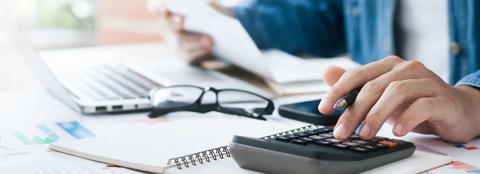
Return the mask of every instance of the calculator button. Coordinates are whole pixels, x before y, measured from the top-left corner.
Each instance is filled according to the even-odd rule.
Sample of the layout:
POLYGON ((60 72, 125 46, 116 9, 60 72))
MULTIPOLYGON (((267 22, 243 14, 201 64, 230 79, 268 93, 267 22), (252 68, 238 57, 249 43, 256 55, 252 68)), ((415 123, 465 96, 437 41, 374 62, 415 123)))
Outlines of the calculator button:
POLYGON ((314 144, 327 146, 332 144, 334 143, 328 141, 322 140, 318 140, 314 142, 316 143, 314 144))
POLYGON ((300 138, 298 139, 306 142, 307 142, 307 143, 315 141, 315 139, 310 138, 306 137, 302 137, 304 138, 300 138))
POLYGON ((319 134, 317 132, 313 130, 311 130, 303 132, 305 134, 312 135, 319 134))
POLYGON ((392 149, 390 148, 395 148, 399 145, 398 144, 395 140, 382 140, 378 142, 380 143, 378 144, 382 144, 385 145, 389 148, 392 149))
POLYGON ((331 128, 319 128, 314 130, 312 130, 319 134, 324 133, 332 132, 334 130, 331 128))
POLYGON ((387 148, 387 146, 383 144, 376 144, 375 147, 379 148, 377 149, 382 149, 387 148))
POLYGON ((373 150, 377 149, 377 147, 372 145, 362 145, 364 146, 359 146, 361 147, 369 150, 373 150))
POLYGON ((343 149, 345 149, 349 147, 348 145, 336 143, 337 144, 333 144, 332 147, 343 149))
POLYGON ((308 134, 306 134, 301 132, 299 133, 295 133, 294 135, 298 137, 305 137, 310 135, 308 134))
POLYGON ((384 137, 377 136, 369 140, 370 142, 377 143, 380 141, 384 140, 388 140, 388 138, 384 137))
POLYGON ((352 142, 360 144, 368 144, 369 142, 362 140, 352 140, 352 142))
POLYGON ((310 136, 310 138, 318 140, 322 140, 328 138, 326 137, 317 135, 314 135, 310 136))
POLYGON ((303 145, 307 144, 307 142, 302 140, 296 139, 290 141, 293 143, 303 145))
POLYGON ((274 138, 279 141, 288 141, 291 139, 281 136, 274 138))
POLYGON ((355 152, 359 152, 364 153, 369 151, 370 150, 365 148, 359 147, 354 147, 349 150, 351 150, 355 152))
POLYGON ((354 146, 358 146, 360 144, 356 143, 347 141, 348 142, 345 142, 341 143, 352 147, 354 146))
POLYGON ((333 138, 329 138, 325 140, 333 143, 339 143, 345 141, 343 140, 333 138))
POLYGON ((328 138, 329 138, 333 137, 333 135, 326 133, 323 133, 321 134, 318 135, 328 138))

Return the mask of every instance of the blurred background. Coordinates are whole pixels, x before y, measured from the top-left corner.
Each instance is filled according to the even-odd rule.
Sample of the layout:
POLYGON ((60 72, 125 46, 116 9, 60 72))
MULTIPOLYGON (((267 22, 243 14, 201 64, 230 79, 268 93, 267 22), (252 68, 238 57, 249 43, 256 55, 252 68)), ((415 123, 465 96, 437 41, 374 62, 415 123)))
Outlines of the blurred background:
MULTIPOLYGON (((156 20, 156 16, 152 12, 152 8, 157 0, 0 0, 0 23, 9 22, 13 21, 23 28, 28 38, 37 49, 52 49, 89 46, 119 44, 151 42, 162 42, 162 36, 161 27, 156 20)), ((227 6, 235 5, 239 0, 220 0, 221 3, 227 6)))

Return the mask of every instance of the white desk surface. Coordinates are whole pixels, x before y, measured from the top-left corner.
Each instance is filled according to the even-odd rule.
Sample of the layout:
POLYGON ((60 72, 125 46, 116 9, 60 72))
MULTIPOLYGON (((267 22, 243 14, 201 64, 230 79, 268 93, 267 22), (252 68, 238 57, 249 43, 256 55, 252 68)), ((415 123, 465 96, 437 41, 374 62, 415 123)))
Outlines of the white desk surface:
MULTIPOLYGON (((38 81, 21 58, 12 53, 7 49, 2 49, 0 43, 0 107, 2 111, 0 114, 0 125, 23 123, 30 123, 41 122, 45 120, 54 120, 58 119, 69 120, 78 120, 105 124, 105 127, 114 126, 119 123, 126 123, 130 121, 141 121, 147 119, 144 113, 135 114, 119 115, 91 116, 82 116, 68 108, 55 98, 50 95, 43 85, 38 81)), ((276 99, 276 105, 297 101, 301 101, 311 99, 318 99, 321 95, 310 95, 308 96, 299 96, 276 99)), ((61 156, 63 157, 52 157, 50 153, 49 158, 55 158, 59 159, 68 158, 68 163, 77 163, 95 165, 76 158, 61 156)), ((281 119, 276 112, 271 120, 276 121, 302 125, 303 123, 282 118, 281 119)), ((0 157, 0 161, 5 162, 19 157, 0 157)), ((40 158, 33 156, 24 159, 26 161, 40 158)), ((118 174, 124 172, 129 173, 132 171, 117 171, 118 174)), ((5 165, 0 165, 0 171, 5 165)), ((166 57, 171 53, 165 53, 166 57)), ((447 171, 453 171, 449 167, 447 171)), ((175 119, 173 116, 168 119, 175 119)), ((161 53, 161 46, 159 50, 161 53)))

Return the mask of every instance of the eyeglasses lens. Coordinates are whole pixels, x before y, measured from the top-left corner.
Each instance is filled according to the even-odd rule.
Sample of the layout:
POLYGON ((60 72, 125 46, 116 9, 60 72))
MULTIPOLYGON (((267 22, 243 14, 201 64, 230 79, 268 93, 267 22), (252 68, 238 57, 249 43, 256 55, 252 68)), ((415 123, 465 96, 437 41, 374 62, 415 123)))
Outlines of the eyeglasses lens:
MULTIPOLYGON (((261 116, 264 112, 269 102, 265 99, 256 95, 245 92, 233 90, 225 90, 218 93, 218 100, 219 106, 225 109, 233 111, 246 112, 250 115, 253 116, 261 116)), ((241 114, 243 113, 238 113, 241 114)))
POLYGON ((202 89, 191 87, 168 87, 170 88, 166 88, 160 89, 154 93, 152 100, 154 105, 158 108, 168 108, 183 107, 191 105, 199 98, 203 91, 202 89))

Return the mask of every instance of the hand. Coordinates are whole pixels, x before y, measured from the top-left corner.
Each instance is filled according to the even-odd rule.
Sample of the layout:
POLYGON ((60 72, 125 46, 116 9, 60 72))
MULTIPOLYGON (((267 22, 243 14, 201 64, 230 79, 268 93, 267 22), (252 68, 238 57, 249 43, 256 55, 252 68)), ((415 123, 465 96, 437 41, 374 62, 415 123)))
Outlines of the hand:
POLYGON ((386 121, 393 125, 393 133, 397 136, 403 136, 411 131, 428 134, 435 134, 446 141, 457 142, 466 142, 479 135, 480 131, 480 91, 476 89, 466 86, 453 87, 449 85, 419 62, 414 60, 410 61, 405 61, 395 56, 390 56, 382 60, 365 65, 347 72, 339 67, 332 67, 328 69, 324 78, 325 82, 331 86, 331 90, 323 98, 319 106, 319 111, 325 114, 333 112, 333 106, 336 101, 355 88, 363 86, 356 99, 355 103, 343 113, 335 127, 334 136, 339 139, 345 139, 351 135, 362 120, 364 125, 360 133, 361 139, 368 139, 373 138, 381 127, 386 121))
MULTIPOLYGON (((157 13, 160 18, 160 22, 166 27, 165 34, 166 32, 166 39, 167 43, 173 46, 177 51, 180 55, 178 56, 185 58, 190 64, 195 65, 201 65, 204 61, 213 59, 212 51, 214 43, 212 38, 208 35, 201 33, 186 31, 184 27, 184 22, 185 18, 181 15, 175 14, 168 10, 161 0, 154 0, 151 5, 153 6, 155 13, 157 13)), ((217 2, 213 0, 209 2, 212 7, 218 10, 223 13, 229 13, 225 15, 231 15, 227 9, 221 7, 217 2)))

